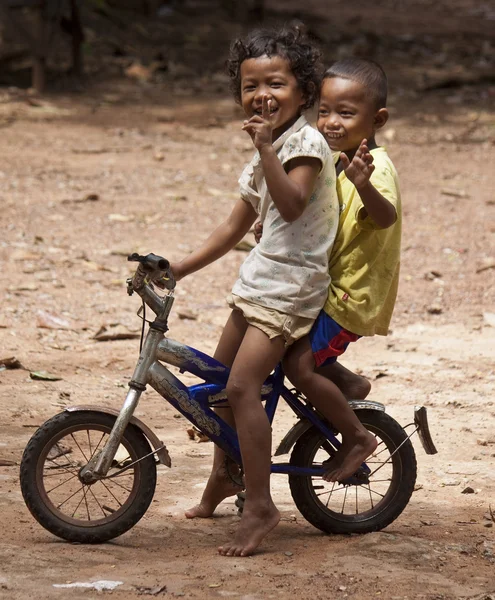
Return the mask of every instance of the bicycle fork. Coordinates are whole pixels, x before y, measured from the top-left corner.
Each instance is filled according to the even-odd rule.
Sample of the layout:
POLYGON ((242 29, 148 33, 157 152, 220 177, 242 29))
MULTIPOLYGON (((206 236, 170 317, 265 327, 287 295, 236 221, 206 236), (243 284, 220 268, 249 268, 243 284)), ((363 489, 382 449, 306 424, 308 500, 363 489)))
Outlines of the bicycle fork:
POLYGON ((151 324, 131 380, 129 384, 129 389, 122 407, 113 427, 105 446, 82 468, 79 475, 82 481, 87 484, 93 483, 106 475, 118 450, 125 430, 129 423, 138 404, 141 394, 145 391, 149 369, 155 360, 156 349, 159 343, 163 338, 166 326, 156 320, 151 324))

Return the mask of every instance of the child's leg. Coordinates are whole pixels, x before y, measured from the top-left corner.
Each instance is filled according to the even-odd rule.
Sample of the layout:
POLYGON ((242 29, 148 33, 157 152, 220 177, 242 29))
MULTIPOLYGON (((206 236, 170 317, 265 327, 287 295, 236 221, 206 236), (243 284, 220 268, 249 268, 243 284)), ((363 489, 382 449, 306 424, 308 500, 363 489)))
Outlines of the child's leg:
POLYGON ((351 476, 368 456, 373 452, 377 445, 376 438, 362 425, 340 390, 333 382, 319 374, 315 370, 315 365, 309 335, 299 340, 291 347, 284 360, 284 372, 290 380, 321 413, 324 417, 336 427, 342 435, 343 441, 342 446, 335 459, 329 462, 329 470, 323 477, 328 481, 340 481, 351 476))
POLYGON ((271 448, 271 427, 261 401, 261 387, 265 380, 284 354, 285 349, 283 337, 279 336, 270 340, 267 335, 255 327, 249 326, 234 361, 227 387, 228 398, 235 417, 245 475, 246 491, 246 499, 239 527, 233 541, 219 548, 221 554, 231 556, 246 556, 251 554, 267 534, 279 522, 280 516, 272 500, 270 490, 271 448))
POLYGON ((316 368, 317 373, 329 379, 336 384, 345 397, 349 400, 353 399, 357 400, 366 398, 371 390, 371 384, 366 378, 351 371, 338 362, 333 363, 316 368))
MULTIPOLYGON (((200 502, 184 513, 187 518, 204 518, 211 517, 218 504, 228 497, 236 494, 244 488, 237 486, 231 479, 226 471, 225 465, 226 453, 215 445, 212 469, 200 502)), ((237 310, 233 310, 225 326, 215 352, 214 357, 226 366, 232 365, 248 326, 241 312, 237 310)), ((217 407, 215 410, 221 418, 235 429, 234 417, 230 406, 226 405, 222 407, 217 407)))

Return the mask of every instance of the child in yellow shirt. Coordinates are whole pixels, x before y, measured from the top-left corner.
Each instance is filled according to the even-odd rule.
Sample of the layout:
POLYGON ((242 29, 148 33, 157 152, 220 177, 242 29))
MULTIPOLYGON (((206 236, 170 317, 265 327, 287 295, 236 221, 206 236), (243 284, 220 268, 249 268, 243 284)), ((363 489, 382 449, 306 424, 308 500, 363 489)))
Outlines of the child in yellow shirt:
POLYGON ((331 281, 327 300, 309 335, 298 341, 287 354, 284 360, 285 374, 308 399, 343 435, 343 444, 336 457, 328 462, 329 469, 323 478, 329 481, 341 481, 352 475, 376 447, 376 439, 359 421, 342 393, 347 384, 363 385, 356 376, 336 363, 337 357, 344 352, 349 343, 363 336, 387 335, 397 292, 400 261, 401 219, 401 200, 396 171, 384 148, 376 146, 375 133, 389 120, 386 106, 387 80, 383 69, 372 61, 350 58, 339 61, 326 71, 321 88, 317 127, 337 156, 337 189, 341 205, 341 214, 338 231, 329 262, 331 281))

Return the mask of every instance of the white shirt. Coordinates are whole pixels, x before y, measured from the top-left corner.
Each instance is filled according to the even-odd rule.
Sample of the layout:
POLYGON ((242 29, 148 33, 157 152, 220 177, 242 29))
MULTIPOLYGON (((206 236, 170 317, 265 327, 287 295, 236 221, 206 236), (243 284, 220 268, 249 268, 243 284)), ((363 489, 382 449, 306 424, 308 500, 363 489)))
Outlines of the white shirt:
POLYGON ((283 166, 296 157, 313 157, 321 160, 321 168, 311 197, 302 215, 292 223, 284 221, 269 194, 263 172, 259 152, 256 152, 252 160, 245 168, 239 179, 241 198, 251 204, 260 217, 263 227, 262 240, 250 253, 240 268, 239 278, 234 285, 232 293, 254 303, 269 307, 289 315, 316 318, 326 299, 330 280, 328 272, 328 256, 336 234, 339 217, 339 204, 336 189, 336 174, 330 150, 323 136, 309 125, 303 115, 272 144, 283 166))

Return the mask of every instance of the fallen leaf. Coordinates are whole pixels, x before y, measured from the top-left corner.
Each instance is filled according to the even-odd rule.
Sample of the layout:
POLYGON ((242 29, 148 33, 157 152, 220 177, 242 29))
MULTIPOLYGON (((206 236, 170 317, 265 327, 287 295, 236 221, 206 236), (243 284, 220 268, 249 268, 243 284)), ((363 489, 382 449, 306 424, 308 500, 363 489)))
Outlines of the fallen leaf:
POLYGON ((77 203, 94 202, 99 200, 99 195, 95 193, 90 193, 83 196, 85 197, 80 198, 70 199, 66 199, 62 200, 62 203, 66 204, 67 203, 77 203))
POLYGON ((37 310, 37 328, 58 329, 71 329, 71 324, 68 320, 43 310, 37 310))
POLYGON ((462 190, 441 189, 441 194, 448 196, 459 198, 466 198, 470 197, 468 193, 463 190, 462 190))
POLYGON ((55 381, 62 380, 62 377, 55 375, 43 370, 39 370, 41 371, 34 371, 30 372, 30 378, 34 380, 38 380, 55 381))
POLYGON ((486 270, 493 268, 495 268, 495 258, 491 257, 489 258, 485 258, 482 262, 480 266, 476 269, 476 273, 480 273, 486 270))
POLYGON ((165 585, 161 585, 152 588, 143 586, 135 586, 135 588, 138 592, 138 594, 143 595, 157 595, 167 591, 167 586, 165 585))
POLYGON ((108 215, 108 219, 111 221, 118 222, 126 222, 133 221, 134 217, 130 215, 126 215, 115 213, 113 213, 108 215))
POLYGON ((107 325, 101 326, 97 333, 92 338, 98 341, 109 341, 127 339, 134 339, 140 337, 140 333, 131 331, 121 324, 107 325))
POLYGON ((192 428, 187 429, 187 433, 190 439, 199 443, 203 442, 207 442, 211 439, 205 434, 196 428, 194 427, 190 427, 192 428))
POLYGON ((14 292, 21 291, 34 291, 38 290, 38 285, 33 282, 26 282, 17 286, 12 286, 8 287, 8 291, 14 292))

